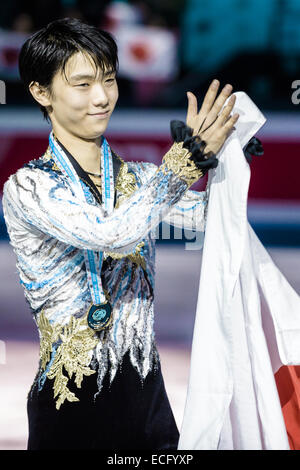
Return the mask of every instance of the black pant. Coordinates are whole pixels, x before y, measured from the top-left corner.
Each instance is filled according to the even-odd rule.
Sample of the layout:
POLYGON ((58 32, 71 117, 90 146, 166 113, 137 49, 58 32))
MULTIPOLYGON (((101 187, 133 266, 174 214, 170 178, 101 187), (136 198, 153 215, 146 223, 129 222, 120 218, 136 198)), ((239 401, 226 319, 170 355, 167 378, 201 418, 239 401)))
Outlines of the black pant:
POLYGON ((177 450, 179 434, 166 392, 160 366, 158 370, 149 372, 142 386, 139 375, 130 362, 128 351, 124 356, 121 371, 120 367, 110 387, 108 372, 104 379, 102 390, 94 402, 94 395, 97 391, 97 373, 84 378, 80 389, 70 380, 68 386, 80 400, 79 402, 64 402, 58 411, 55 407, 55 400, 53 396, 53 380, 46 379, 43 389, 39 393, 36 381, 28 396, 27 407, 29 426, 28 450, 54 449, 95 450, 143 449, 152 450, 177 450))

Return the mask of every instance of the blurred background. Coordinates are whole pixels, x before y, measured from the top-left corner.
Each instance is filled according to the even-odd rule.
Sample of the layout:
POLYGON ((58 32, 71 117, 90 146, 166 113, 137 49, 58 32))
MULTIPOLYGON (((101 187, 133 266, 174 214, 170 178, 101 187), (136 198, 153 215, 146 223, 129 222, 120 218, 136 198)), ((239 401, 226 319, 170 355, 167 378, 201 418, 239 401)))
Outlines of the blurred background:
MULTIPOLYGON (((266 116, 267 122, 257 135, 263 144, 266 153, 261 157, 253 157, 248 210, 249 221, 278 266, 299 294, 300 290, 300 153, 300 0, 135 0, 122 1, 100 0, 41 0, 31 1, 11 0, 0 4, 0 163, 0 197, 5 180, 26 162, 43 154, 48 144, 49 125, 20 81, 18 71, 18 55, 21 46, 28 36, 53 20, 65 17, 75 17, 111 32, 118 43, 120 67, 118 78, 120 97, 106 133, 111 146, 126 160, 143 160, 158 164, 171 143, 169 125, 171 119, 185 120, 187 102, 186 91, 194 91, 200 103, 212 78, 218 78, 223 86, 230 82, 236 91, 245 91, 266 116)), ((0 203, 0 445, 0 449, 25 449, 27 436, 26 396, 36 371, 38 362, 38 335, 18 280, 14 254, 9 244, 0 203)), ((190 353, 201 263, 201 251, 186 250, 186 238, 171 231, 171 239, 158 239, 157 248, 156 315, 155 328, 168 393, 179 428, 182 420, 188 376, 190 353)), ((194 185, 192 189, 204 189, 205 180, 194 185)))

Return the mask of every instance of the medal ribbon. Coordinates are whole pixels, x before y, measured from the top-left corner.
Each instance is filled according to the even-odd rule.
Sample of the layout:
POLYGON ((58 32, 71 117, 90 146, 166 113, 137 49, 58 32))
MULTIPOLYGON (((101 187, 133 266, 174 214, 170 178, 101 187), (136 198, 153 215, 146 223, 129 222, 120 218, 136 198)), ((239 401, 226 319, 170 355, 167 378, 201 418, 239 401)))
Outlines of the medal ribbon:
MULTIPOLYGON (((101 152, 101 167, 103 176, 102 181, 102 205, 108 214, 112 213, 114 206, 114 188, 113 165, 111 150, 106 139, 102 135, 101 152)), ((94 305, 99 305, 107 301, 103 290, 101 278, 101 271, 103 260, 103 252, 98 252, 99 259, 97 263, 95 251, 84 249, 84 253, 88 282, 92 300, 94 305)), ((75 191, 82 201, 87 201, 79 178, 77 174, 65 153, 56 140, 52 130, 49 136, 49 144, 52 156, 56 164, 66 176, 70 178, 76 190, 75 191)))

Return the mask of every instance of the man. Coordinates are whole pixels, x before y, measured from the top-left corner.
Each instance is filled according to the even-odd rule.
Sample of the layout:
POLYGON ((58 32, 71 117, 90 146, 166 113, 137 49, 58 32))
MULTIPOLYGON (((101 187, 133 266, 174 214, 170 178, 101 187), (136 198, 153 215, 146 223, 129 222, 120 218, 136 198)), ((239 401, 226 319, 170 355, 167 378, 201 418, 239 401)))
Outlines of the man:
POLYGON ((198 114, 196 97, 190 92, 186 124, 172 121, 172 136, 175 141, 159 167, 151 163, 125 162, 112 151, 103 135, 118 98, 117 76, 117 46, 109 34, 74 19, 65 18, 51 23, 28 39, 20 52, 20 76, 52 126, 48 148, 43 156, 26 164, 7 180, 4 187, 3 208, 11 243, 17 256, 17 265, 21 282, 39 331, 41 344, 39 369, 28 397, 29 449, 176 449, 179 435, 165 390, 153 330, 153 298, 155 267, 155 229, 161 220, 180 220, 183 213, 185 226, 203 231, 206 194, 189 191, 189 187, 217 163, 215 155, 221 148, 239 116, 230 116, 235 99, 231 96, 227 106, 223 107, 233 88, 229 85, 216 97, 220 83, 213 81, 198 114))

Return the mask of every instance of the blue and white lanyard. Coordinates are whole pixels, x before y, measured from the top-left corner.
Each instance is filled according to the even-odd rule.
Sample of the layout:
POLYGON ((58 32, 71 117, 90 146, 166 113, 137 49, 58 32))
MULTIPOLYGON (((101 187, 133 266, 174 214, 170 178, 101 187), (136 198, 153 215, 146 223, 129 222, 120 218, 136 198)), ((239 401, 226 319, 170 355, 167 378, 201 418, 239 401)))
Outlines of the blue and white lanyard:
MULTIPOLYGON (((111 150, 106 139, 102 135, 101 154, 101 167, 103 176, 102 181, 102 205, 108 214, 112 213, 114 206, 114 188, 113 165, 111 150)), ((99 305, 107 301, 103 289, 101 279, 101 271, 103 260, 103 252, 98 252, 99 258, 98 263, 94 251, 90 250, 84 249, 84 253, 88 282, 92 300, 94 305, 99 305)), ((52 156, 56 164, 66 176, 70 178, 79 197, 86 202, 87 200, 78 176, 62 148, 59 145, 51 131, 49 138, 49 144, 52 156)))

